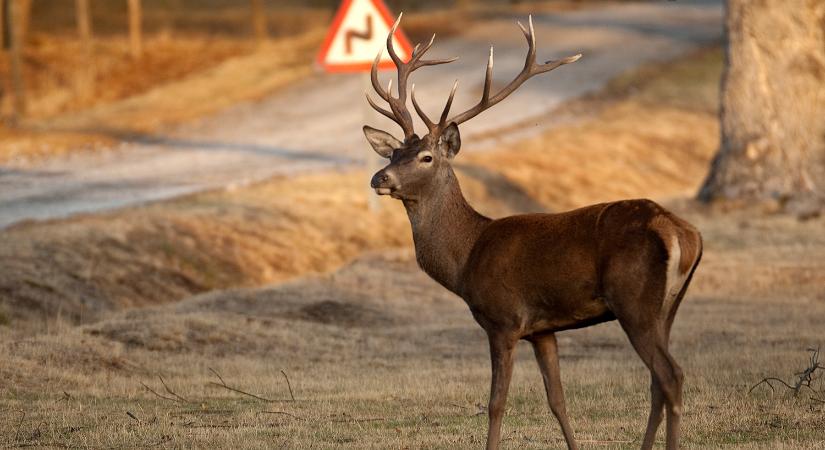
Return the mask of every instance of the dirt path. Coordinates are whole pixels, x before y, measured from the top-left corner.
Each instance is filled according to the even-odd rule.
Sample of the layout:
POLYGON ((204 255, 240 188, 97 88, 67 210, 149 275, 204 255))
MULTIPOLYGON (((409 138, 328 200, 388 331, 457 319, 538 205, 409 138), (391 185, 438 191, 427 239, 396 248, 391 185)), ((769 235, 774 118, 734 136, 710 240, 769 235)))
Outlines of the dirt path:
MULTIPOLYGON (((359 131, 364 118, 362 94, 365 78, 357 75, 315 75, 261 102, 239 105, 222 113, 161 135, 138 137, 115 151, 51 161, 38 167, 21 169, 0 167, 0 228, 27 219, 40 220, 131 205, 208 189, 242 184, 276 175, 363 163, 365 148, 359 131)), ((507 139, 520 138, 544 129, 533 119, 547 113, 562 102, 602 87, 609 79, 644 62, 671 58, 721 37, 721 4, 717 1, 670 2, 614 5, 598 9, 534 15, 541 54, 551 58, 582 52, 585 58, 548 76, 531 81, 506 102, 485 114, 484 119, 469 124, 463 129, 466 146, 490 146, 505 133, 494 133, 523 123, 518 133, 506 133, 507 139)), ((506 80, 521 67, 523 55, 523 40, 514 23, 516 16, 481 22, 461 36, 442 42, 434 48, 433 55, 462 55, 458 62, 417 75, 422 106, 429 110, 438 108, 455 77, 463 82, 456 99, 456 111, 476 101, 482 80, 485 56, 490 42, 496 45, 496 80, 506 80)), ((377 119, 373 125, 386 126, 377 119)), ((549 120, 542 118, 544 128, 549 120)))

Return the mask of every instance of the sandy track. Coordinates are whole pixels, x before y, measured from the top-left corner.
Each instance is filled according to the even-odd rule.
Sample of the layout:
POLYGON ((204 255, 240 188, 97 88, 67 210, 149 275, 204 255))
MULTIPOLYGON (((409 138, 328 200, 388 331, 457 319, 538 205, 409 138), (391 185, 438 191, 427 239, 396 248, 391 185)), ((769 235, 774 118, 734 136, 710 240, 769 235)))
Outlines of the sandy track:
MULTIPOLYGON (((167 134, 137 139, 114 151, 50 161, 36 168, 17 169, 0 167, 0 228, 27 219, 38 220, 127 206, 208 189, 247 183, 277 175, 363 163, 365 150, 359 130, 364 119, 363 75, 316 75, 260 102, 244 104, 174 130, 167 134)), ((671 58, 721 37, 721 4, 717 1, 670 2, 616 5, 600 9, 534 15, 540 54, 550 59, 580 52, 586 55, 580 62, 529 82, 508 100, 463 129, 466 146, 494 145, 493 139, 512 139, 538 132, 549 124, 544 115, 562 102, 602 87, 609 79, 644 62, 671 58), (495 133, 522 123, 518 133, 495 133)), ((496 80, 506 80, 521 68, 524 42, 514 23, 516 16, 483 21, 456 38, 443 41, 433 49, 433 55, 461 55, 459 62, 416 74, 423 106, 429 110, 439 108, 454 78, 462 79, 454 110, 469 106, 479 95, 487 47, 496 44, 496 80)), ((386 122, 374 119, 374 125, 387 126, 386 122)))

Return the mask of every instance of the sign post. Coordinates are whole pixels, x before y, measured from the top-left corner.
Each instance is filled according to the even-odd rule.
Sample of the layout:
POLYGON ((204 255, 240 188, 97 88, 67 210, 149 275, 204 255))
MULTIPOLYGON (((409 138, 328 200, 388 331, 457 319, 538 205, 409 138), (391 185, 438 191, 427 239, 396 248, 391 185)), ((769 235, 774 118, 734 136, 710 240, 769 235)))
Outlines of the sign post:
MULTIPOLYGON (((386 44, 386 39, 395 20, 382 0, 344 0, 338 10, 317 57, 317 64, 326 71, 333 73, 364 73, 361 85, 366 91, 371 89, 370 71, 376 56, 386 44)), ((396 52, 402 60, 408 60, 413 52, 409 41, 399 29, 393 37, 392 43, 396 52)), ((363 98, 363 91, 353 97, 361 99, 364 123, 372 123, 376 115, 363 98)), ((368 170, 375 169, 379 166, 378 156, 371 151, 366 151, 365 162, 368 170)), ((385 50, 379 63, 379 69, 393 69, 394 64, 385 50)), ((380 207, 377 198, 370 189, 367 196, 369 209, 376 212, 380 207)))

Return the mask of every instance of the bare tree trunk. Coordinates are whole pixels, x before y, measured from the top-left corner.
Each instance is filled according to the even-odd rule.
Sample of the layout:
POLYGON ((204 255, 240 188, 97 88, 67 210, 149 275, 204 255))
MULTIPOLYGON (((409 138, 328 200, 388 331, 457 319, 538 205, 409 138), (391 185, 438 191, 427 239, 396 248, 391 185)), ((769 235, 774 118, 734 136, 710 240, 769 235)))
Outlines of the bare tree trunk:
POLYGON ((723 76, 721 98, 721 143, 707 178, 699 193, 699 198, 707 201, 718 199, 779 199, 825 199, 825 28, 825 3, 820 0, 761 1, 749 0, 728 0, 726 15, 727 44, 725 72, 723 76))
POLYGON ((132 58, 136 60, 141 58, 143 50, 142 45, 142 9, 141 0, 128 0, 129 22, 130 51, 132 58))
POLYGON ((11 75, 11 84, 13 99, 12 107, 13 107, 11 120, 14 125, 26 114, 27 106, 23 73, 23 65, 22 58, 24 35, 24 22, 27 15, 21 6, 28 6, 15 0, 7 0, 7 8, 9 31, 9 52, 11 75))
POLYGON ((92 44, 92 33, 89 0, 76 0, 76 18, 81 48, 81 64, 77 77, 77 92, 81 100, 88 100, 93 93, 95 72, 92 44))
POLYGON ((251 11, 252 23, 256 39, 260 42, 264 42, 268 38, 267 25, 267 18, 264 0, 251 0, 251 11))

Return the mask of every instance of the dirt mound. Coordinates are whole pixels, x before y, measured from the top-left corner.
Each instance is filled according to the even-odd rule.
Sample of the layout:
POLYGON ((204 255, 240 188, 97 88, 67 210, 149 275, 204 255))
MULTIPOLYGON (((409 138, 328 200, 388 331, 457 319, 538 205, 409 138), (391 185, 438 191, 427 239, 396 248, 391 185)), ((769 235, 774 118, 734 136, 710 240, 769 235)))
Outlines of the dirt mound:
POLYGON ((291 315, 292 318, 311 321, 326 324, 351 327, 360 327, 370 326, 376 323, 382 323, 390 322, 389 318, 380 311, 357 304, 345 303, 332 300, 327 300, 302 307, 291 315))
POLYGON ((203 194, 185 199, 113 213, 20 227, 0 232, 0 304, 13 319, 63 316, 79 322, 95 320, 101 312, 168 302, 209 290, 271 282, 306 273, 327 271, 345 263, 362 251, 409 243, 409 234, 398 211, 386 209, 378 214, 368 214, 363 184, 366 174, 328 174, 278 180, 240 191, 203 194), (341 221, 342 216, 349 219, 334 228, 328 225, 341 221))
POLYGON ((435 283, 416 268, 409 252, 390 252, 379 254, 367 254, 338 271, 326 275, 312 276, 269 287, 212 292, 192 297, 174 304, 126 311, 84 328, 86 334, 122 344, 155 352, 189 352, 214 355, 239 354, 266 354, 288 352, 307 337, 319 334, 329 335, 331 328, 343 335, 355 329, 388 329, 398 325, 427 322, 442 308, 453 308, 461 302, 447 292, 435 288, 435 283))

